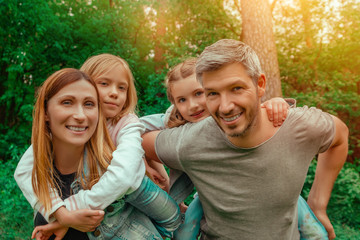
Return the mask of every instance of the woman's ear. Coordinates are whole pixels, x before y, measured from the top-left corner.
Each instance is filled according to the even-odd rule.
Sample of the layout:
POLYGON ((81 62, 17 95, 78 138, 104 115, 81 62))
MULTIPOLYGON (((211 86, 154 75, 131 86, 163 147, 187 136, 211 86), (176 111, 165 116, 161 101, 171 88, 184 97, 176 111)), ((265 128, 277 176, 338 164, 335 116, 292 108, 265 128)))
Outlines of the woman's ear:
POLYGON ((48 122, 51 120, 49 118, 47 112, 45 112, 45 121, 48 122))

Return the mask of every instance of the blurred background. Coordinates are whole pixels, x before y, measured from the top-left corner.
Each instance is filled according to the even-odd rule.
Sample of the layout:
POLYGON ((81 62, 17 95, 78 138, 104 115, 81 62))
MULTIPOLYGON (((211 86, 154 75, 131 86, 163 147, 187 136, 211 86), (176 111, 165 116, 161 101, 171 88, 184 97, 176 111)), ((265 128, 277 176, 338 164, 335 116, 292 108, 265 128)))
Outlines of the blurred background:
MULTIPOLYGON (((79 68, 86 59, 94 54, 109 53, 120 56, 128 62, 135 77, 139 99, 138 116, 164 112, 169 105, 163 84, 163 80, 169 68, 189 57, 197 57, 205 47, 225 37, 243 41, 253 47, 259 56, 268 80, 266 99, 276 96, 297 98, 297 106, 315 106, 337 116, 345 122, 350 130, 348 159, 336 182, 328 208, 328 214, 335 228, 337 239, 360 239, 360 30, 360 0, 156 0, 52 0, 0 0, 0 169, 0 203, 0 239, 29 239, 32 231, 32 210, 13 179, 14 170, 21 156, 30 144, 31 138, 32 110, 36 90, 51 73, 65 67, 79 68)), ((316 166, 316 158, 310 167, 302 194, 306 199, 312 183, 316 166)))

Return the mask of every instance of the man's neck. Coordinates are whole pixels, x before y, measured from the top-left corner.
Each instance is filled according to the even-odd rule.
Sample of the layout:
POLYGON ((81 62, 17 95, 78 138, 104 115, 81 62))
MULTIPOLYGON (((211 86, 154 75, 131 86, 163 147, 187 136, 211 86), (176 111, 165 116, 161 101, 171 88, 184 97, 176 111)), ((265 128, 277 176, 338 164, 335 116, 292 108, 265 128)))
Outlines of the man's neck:
POLYGON ((276 133, 279 128, 280 127, 275 127, 273 126, 273 122, 269 121, 266 110, 265 108, 260 108, 259 113, 254 121, 255 121, 253 125, 243 136, 239 137, 228 138, 234 145, 240 148, 250 148, 255 147, 259 145, 269 139, 276 133))

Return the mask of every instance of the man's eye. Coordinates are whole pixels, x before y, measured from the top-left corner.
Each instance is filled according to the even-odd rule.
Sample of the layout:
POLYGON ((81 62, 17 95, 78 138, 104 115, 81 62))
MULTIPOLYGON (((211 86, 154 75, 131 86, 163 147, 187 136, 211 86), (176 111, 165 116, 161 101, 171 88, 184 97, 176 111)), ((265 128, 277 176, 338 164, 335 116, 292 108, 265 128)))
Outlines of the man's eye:
POLYGON ((237 86, 239 87, 234 87, 233 90, 236 91, 243 89, 244 88, 237 86))
POLYGON ((218 94, 215 92, 208 92, 207 96, 214 96, 218 94))
POLYGON ((203 91, 199 91, 195 93, 195 96, 200 96, 204 94, 204 92, 203 91))

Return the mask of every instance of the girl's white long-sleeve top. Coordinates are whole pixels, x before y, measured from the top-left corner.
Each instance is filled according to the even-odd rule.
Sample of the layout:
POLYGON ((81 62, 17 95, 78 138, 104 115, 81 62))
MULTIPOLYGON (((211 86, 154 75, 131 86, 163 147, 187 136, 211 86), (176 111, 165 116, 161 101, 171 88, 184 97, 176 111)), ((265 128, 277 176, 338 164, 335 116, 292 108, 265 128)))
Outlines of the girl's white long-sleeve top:
POLYGON ((144 151, 141 145, 142 141, 141 135, 145 132, 145 126, 140 122, 137 116, 133 114, 129 114, 121 118, 115 126, 108 122, 108 128, 110 135, 116 146, 116 150, 112 154, 113 158, 106 171, 97 183, 93 186, 91 190, 82 190, 76 194, 71 196, 63 201, 58 195, 56 191, 51 191, 50 195, 51 199, 51 210, 46 212, 43 206, 39 201, 33 190, 31 178, 34 161, 33 150, 32 146, 29 147, 20 160, 15 171, 14 177, 17 183, 24 195, 35 211, 39 211, 49 223, 56 219, 51 215, 59 208, 65 206, 68 210, 89 209, 104 209, 114 201, 134 191, 140 186, 145 174, 145 165, 143 159, 144 151))

